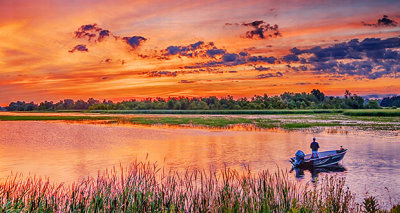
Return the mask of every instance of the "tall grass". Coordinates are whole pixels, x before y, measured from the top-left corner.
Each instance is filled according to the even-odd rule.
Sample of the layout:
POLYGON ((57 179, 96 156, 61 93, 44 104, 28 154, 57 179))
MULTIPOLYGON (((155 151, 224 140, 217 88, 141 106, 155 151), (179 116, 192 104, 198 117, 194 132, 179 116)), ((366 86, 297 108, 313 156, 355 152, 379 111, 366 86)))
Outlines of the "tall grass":
POLYGON ((367 109, 365 110, 347 110, 343 112, 344 115, 355 116, 389 116, 387 117, 396 116, 400 116, 400 110, 394 109, 367 109))
POLYGON ((19 175, 12 175, 2 180, 0 184, 0 212, 12 211, 37 212, 172 212, 357 212, 360 208, 354 201, 353 195, 344 184, 344 179, 332 177, 324 177, 317 187, 299 185, 295 180, 289 180, 287 172, 280 172, 272 174, 267 171, 262 171, 256 174, 248 170, 241 172, 229 169, 224 169, 220 172, 188 171, 184 173, 168 172, 148 162, 135 162, 126 168, 114 169, 106 171, 94 178, 88 178, 79 182, 68 185, 53 185, 46 179, 31 177, 25 178, 19 175))

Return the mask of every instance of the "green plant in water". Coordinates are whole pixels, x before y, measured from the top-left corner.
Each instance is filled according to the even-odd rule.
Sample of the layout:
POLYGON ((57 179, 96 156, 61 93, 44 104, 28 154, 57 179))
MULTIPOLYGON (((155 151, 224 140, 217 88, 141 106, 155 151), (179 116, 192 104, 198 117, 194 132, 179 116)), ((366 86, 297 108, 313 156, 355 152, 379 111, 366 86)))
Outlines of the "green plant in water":
POLYGON ((370 196, 366 198, 365 198, 362 204, 363 204, 363 212, 368 213, 376 213, 380 212, 378 203, 375 197, 371 196, 370 196))

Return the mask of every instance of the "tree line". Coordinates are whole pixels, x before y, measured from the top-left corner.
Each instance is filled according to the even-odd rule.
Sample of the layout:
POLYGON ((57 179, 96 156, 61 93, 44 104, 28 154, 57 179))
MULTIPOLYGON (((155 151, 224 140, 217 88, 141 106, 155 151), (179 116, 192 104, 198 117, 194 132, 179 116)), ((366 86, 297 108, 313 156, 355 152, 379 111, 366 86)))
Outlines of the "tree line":
POLYGON ((65 110, 149 110, 153 109, 162 110, 243 110, 279 109, 369 109, 381 108, 377 100, 369 100, 355 94, 351 94, 347 89, 343 97, 326 96, 324 93, 317 89, 313 89, 310 93, 294 93, 286 92, 278 96, 256 95, 251 98, 246 97, 235 99, 230 95, 219 98, 215 96, 205 97, 195 97, 191 98, 185 97, 161 98, 149 98, 142 100, 131 99, 132 100, 115 103, 109 100, 105 100, 101 101, 91 98, 86 101, 82 100, 75 101, 71 99, 60 100, 59 102, 46 101, 39 103, 19 101, 10 103, 5 109, 9 111, 42 111, 65 110))
POLYGON ((380 104, 383 107, 400 107, 400 96, 395 96, 393 97, 389 97, 383 98, 380 104))

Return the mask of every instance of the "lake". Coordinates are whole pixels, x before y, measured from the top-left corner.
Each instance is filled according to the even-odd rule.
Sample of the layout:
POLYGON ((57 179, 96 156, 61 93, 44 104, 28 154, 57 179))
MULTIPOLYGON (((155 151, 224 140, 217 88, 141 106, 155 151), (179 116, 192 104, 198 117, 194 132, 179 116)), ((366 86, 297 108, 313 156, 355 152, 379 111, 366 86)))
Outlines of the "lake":
POLYGON ((143 126, 120 124, 107 125, 103 124, 89 124, 80 122, 46 121, 0 121, 0 177, 7 177, 11 172, 49 177, 53 182, 71 182, 76 181, 89 175, 96 176, 99 170, 110 169, 114 166, 127 165, 136 159, 141 160, 147 159, 151 162, 157 162, 161 166, 178 170, 195 169, 217 170, 226 167, 240 169, 247 164, 254 171, 267 169, 271 171, 284 170, 290 171, 292 165, 287 161, 299 149, 309 153, 309 144, 314 135, 321 146, 321 151, 337 149, 342 145, 349 150, 342 163, 343 167, 335 171, 324 171, 318 174, 304 170, 304 174, 293 171, 289 177, 305 182, 311 182, 315 176, 326 174, 344 177, 351 191, 362 197, 367 193, 377 196, 379 201, 389 202, 389 194, 395 202, 400 192, 400 136, 394 134, 388 135, 377 132, 335 128, 318 128, 318 131, 286 131, 277 129, 267 130, 255 130, 243 128, 231 129, 222 129, 157 126, 143 126))

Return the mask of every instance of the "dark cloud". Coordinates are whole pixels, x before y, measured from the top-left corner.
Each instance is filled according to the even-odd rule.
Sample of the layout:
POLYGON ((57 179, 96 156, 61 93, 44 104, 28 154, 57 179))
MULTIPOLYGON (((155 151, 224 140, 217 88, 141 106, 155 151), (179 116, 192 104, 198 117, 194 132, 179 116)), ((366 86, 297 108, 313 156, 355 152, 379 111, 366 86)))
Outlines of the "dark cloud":
POLYGON ((99 32, 98 41, 99 41, 101 42, 104 38, 109 37, 111 34, 109 30, 102 30, 99 32))
POLYGON ((273 73, 261 74, 256 76, 257 79, 262 79, 276 77, 280 77, 284 75, 280 72, 275 72, 277 73, 273 73))
POLYGON ((96 24, 88 24, 86 25, 82 25, 78 30, 74 32, 75 36, 75 38, 84 38, 88 39, 89 42, 93 40, 99 42, 100 42, 111 35, 110 31, 108 30, 103 29, 96 24))
POLYGON ((242 56, 246 56, 250 55, 246 52, 242 52, 244 51, 238 53, 240 54, 238 55, 242 56))
POLYGON ((274 64, 277 60, 278 59, 273 56, 268 57, 260 56, 250 56, 246 58, 246 61, 249 62, 265 62, 270 64, 274 64))
POLYGON ((253 65, 257 63, 266 63, 273 64, 277 62, 277 58, 273 57, 259 56, 254 56, 245 51, 236 52, 230 52, 224 49, 216 47, 213 42, 207 42, 199 41, 190 45, 169 46, 165 49, 161 51, 162 55, 157 57, 158 59, 163 60, 168 60, 172 56, 197 57, 208 58, 212 61, 198 63, 194 65, 188 66, 184 66, 185 69, 207 68, 221 66, 233 66, 240 65, 248 63, 252 63, 253 65))
POLYGON ((78 45, 77 45, 72 49, 68 51, 71 53, 72 53, 76 51, 84 52, 88 52, 88 50, 86 46, 87 45, 80 44, 78 45))
POLYGON ((258 71, 266 71, 270 70, 270 67, 266 67, 260 66, 256 67, 258 66, 254 66, 254 69, 258 71))
POLYGON ((78 30, 74 32, 75 36, 75 38, 83 39, 87 39, 89 42, 93 41, 97 42, 101 42, 105 40, 107 37, 111 37, 111 36, 115 38, 115 40, 121 40, 128 44, 132 49, 136 49, 139 46, 145 41, 147 40, 147 39, 141 36, 123 37, 121 38, 120 36, 114 35, 109 31, 111 30, 104 29, 100 27, 96 24, 89 24, 85 25, 82 25, 78 30))
POLYGON ((195 83, 195 81, 189 80, 182 80, 178 83, 195 83))
POLYGON ((184 46, 170 46, 166 48, 163 52, 163 56, 168 58, 170 56, 175 56, 173 55, 191 57, 202 56, 206 56, 206 53, 209 57, 213 57, 218 54, 219 49, 216 48, 213 42, 210 42, 206 44, 204 41, 198 41, 198 42, 184 46), (210 50, 209 54, 208 50, 210 50))
POLYGON ((382 15, 384 16, 380 19, 378 19, 377 23, 373 24, 369 24, 369 23, 362 22, 364 26, 368 26, 381 27, 396 27, 398 24, 395 20, 391 19, 386 15, 382 15))
POLYGON ((222 55, 226 53, 226 51, 222 49, 212 48, 214 49, 210 49, 206 51, 206 53, 209 57, 213 58, 218 55, 222 55))
POLYGON ((310 85, 313 83, 307 82, 300 82, 298 83, 294 84, 296 85, 310 85))
POLYGON ((261 20, 251 22, 238 24, 240 23, 225 23, 225 26, 240 26, 249 27, 253 29, 246 31, 245 37, 251 39, 262 39, 273 38, 278 37, 283 35, 279 32, 279 28, 277 24, 271 25, 273 24, 268 24, 261 20))
POLYGON ((233 53, 225 52, 220 59, 202 63, 197 63, 196 65, 192 66, 186 66, 184 67, 189 69, 198 68, 208 67, 225 66, 235 66, 250 63, 254 64, 257 63, 265 63, 274 64, 277 60, 278 59, 272 56, 271 57, 257 56, 252 56, 248 54, 241 54, 233 53))
POLYGON ((274 24, 276 25, 267 24, 263 21, 261 20, 259 21, 255 21, 248 23, 244 23, 241 25, 245 26, 253 28, 253 29, 246 32, 246 37, 252 39, 257 38, 261 39, 272 38, 276 37, 281 36, 281 33, 279 32, 278 25, 274 24))
POLYGON ((232 62, 236 61, 239 57, 239 55, 234 53, 227 53, 222 56, 222 61, 225 62, 232 62))
POLYGON ((283 61, 288 63, 293 62, 298 62, 300 60, 298 56, 294 54, 290 54, 285 56, 282 58, 283 61))
POLYGON ((241 24, 237 23, 225 23, 225 26, 238 26, 241 24))
POLYGON ((144 42, 147 40, 147 39, 141 36, 134 36, 130 37, 125 37, 121 38, 133 49, 135 49, 139 46, 144 42))
MULTIPOLYGON (((310 64, 310 70, 319 73, 325 73, 343 76, 343 75, 358 76, 364 78, 374 79, 392 75, 400 70, 400 53, 398 48, 400 48, 400 38, 398 37, 384 39, 378 38, 366 38, 360 42, 358 39, 354 39, 348 42, 344 42, 332 45, 325 48, 318 46, 308 49, 301 50, 296 48, 290 50, 292 54, 287 55, 282 58, 283 61, 289 62, 293 55, 297 56, 302 64, 310 64), (301 58, 298 56, 304 56, 301 58)), ((291 67, 293 70, 298 69, 291 67)), ((307 70, 306 66, 303 70, 307 70)), ((298 67, 302 70, 304 68, 298 67)))
POLYGON ((146 74, 150 77, 175 77, 179 74, 178 73, 177 71, 152 71, 147 73, 146 74))

